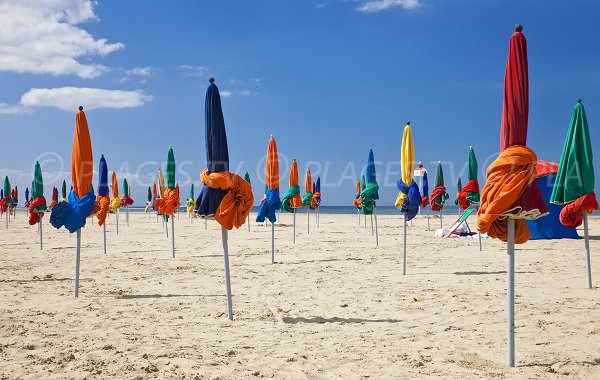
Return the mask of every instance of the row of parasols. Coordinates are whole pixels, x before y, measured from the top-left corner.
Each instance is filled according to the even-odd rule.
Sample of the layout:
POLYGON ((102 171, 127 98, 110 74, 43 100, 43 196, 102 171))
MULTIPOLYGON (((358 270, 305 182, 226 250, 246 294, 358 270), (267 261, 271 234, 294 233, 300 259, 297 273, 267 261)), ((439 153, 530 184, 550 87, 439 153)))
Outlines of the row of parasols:
MULTIPOLYGON (((535 181, 538 160, 535 152, 526 146, 529 106, 528 67, 526 40, 518 24, 510 39, 504 86, 504 97, 500 136, 500 156, 487 168, 485 186, 480 190, 477 181, 477 164, 473 148, 469 150, 469 182, 458 192, 457 203, 462 209, 477 206, 477 230, 507 243, 507 360, 509 366, 515 366, 514 280, 515 266, 515 245, 527 242, 531 235, 525 220, 541 218, 549 213, 535 181)), ((219 92, 212 77, 206 93, 205 106, 205 134, 207 167, 199 174, 203 187, 196 201, 191 195, 186 205, 200 218, 213 219, 221 224, 228 317, 233 320, 228 252, 228 231, 234 227, 239 228, 246 222, 254 201, 250 182, 230 171, 226 134, 219 92)), ((572 115, 550 202, 566 205, 569 223, 572 228, 584 223, 586 258, 589 288, 591 286, 591 270, 587 229, 587 214, 598 208, 594 193, 594 175, 588 125, 582 101, 578 101, 572 115)), ((110 207, 104 157, 100 161, 100 174, 98 194, 94 195, 91 186, 93 168, 91 142, 86 118, 81 106, 76 116, 72 158, 72 188, 67 197, 52 208, 50 222, 56 228, 64 228, 77 235, 75 275, 75 298, 78 294, 81 230, 88 216, 96 215, 99 221, 110 207)), ((260 222, 270 220, 272 228, 272 262, 274 262, 274 224, 277 210, 292 212, 295 216, 297 207, 308 206, 307 211, 318 206, 320 201, 319 180, 313 186, 308 169, 304 197, 300 196, 297 163, 293 160, 288 188, 283 197, 279 199, 279 170, 275 139, 271 136, 268 145, 265 175, 267 187, 256 220, 260 222)), ((414 180, 415 156, 411 126, 408 122, 404 128, 401 146, 401 179, 396 183, 399 191, 395 204, 404 216, 404 258, 403 273, 406 274, 406 223, 417 215, 419 208, 431 204, 432 210, 441 212, 449 196, 443 182, 443 174, 439 163, 435 187, 429 197, 426 176, 421 190, 414 180)), ((379 198, 373 154, 370 150, 363 182, 357 181, 357 195, 353 203, 366 215, 374 215, 376 231, 376 202, 379 198)), ((171 147, 168 154, 166 184, 160 195, 153 200, 153 207, 168 222, 179 206, 179 189, 175 181, 175 163, 171 147)), ((30 220, 38 223, 46 208, 39 207, 42 200, 41 168, 36 164, 32 189, 33 200, 29 204, 30 220)))
MULTIPOLYGON (((548 210, 536 182, 537 175, 544 172, 546 164, 538 159, 534 151, 526 146, 529 108, 529 95, 527 45, 521 25, 517 25, 509 43, 509 51, 505 75, 503 109, 500 136, 500 155, 486 170, 486 182, 481 192, 477 180, 477 163, 473 147, 469 151, 469 163, 468 182, 463 188, 459 182, 456 203, 462 210, 473 206, 477 207, 477 228, 480 233, 507 242, 507 361, 509 366, 515 367, 514 279, 515 267, 515 244, 525 244, 532 236, 526 220, 533 220, 548 215, 548 210)), ((584 225, 584 240, 588 287, 592 288, 588 225, 588 214, 598 209, 594 188, 593 158, 587 118, 582 101, 577 100, 570 121, 550 200, 552 204, 564 205, 560 215, 560 222, 570 229, 584 225)), ((442 168, 439 162, 435 187, 429 197, 427 177, 421 164, 415 168, 415 160, 411 126, 408 122, 404 129, 401 148, 401 179, 397 183, 399 192, 395 205, 404 214, 404 260, 403 273, 406 274, 406 223, 416 216, 420 207, 426 207, 429 203, 433 211, 441 212, 449 196, 444 185, 442 168), (413 173, 422 174, 422 193, 413 178, 413 173)), ((354 205, 365 214, 372 214, 374 202, 379 197, 371 189, 378 189, 373 170, 369 170, 373 160, 372 150, 369 155, 369 163, 362 181, 358 179, 354 205)))

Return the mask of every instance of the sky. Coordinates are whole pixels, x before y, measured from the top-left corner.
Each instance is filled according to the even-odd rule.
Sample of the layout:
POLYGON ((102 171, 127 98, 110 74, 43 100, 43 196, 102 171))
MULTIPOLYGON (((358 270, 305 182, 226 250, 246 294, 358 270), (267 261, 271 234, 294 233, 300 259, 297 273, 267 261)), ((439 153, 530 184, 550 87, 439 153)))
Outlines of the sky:
MULTIPOLYGON (((181 1, 0 0, 0 177, 7 175, 22 193, 31 182, 35 160, 41 161, 47 195, 66 178, 70 183, 70 162, 76 107, 83 105, 91 132, 95 166, 103 153, 111 170, 128 179, 136 205, 144 205, 147 190, 160 167, 164 170, 169 146, 173 145, 181 193, 187 194, 191 183, 199 190, 199 174, 206 164, 204 133, 204 97, 211 75, 220 90, 229 146, 230 169, 242 175, 248 170, 252 181, 256 203, 262 198, 265 155, 270 134, 276 138, 280 157, 280 194, 287 190, 290 161, 297 158, 302 189, 305 168, 310 166, 313 178, 321 177, 323 205, 351 205, 355 194, 355 182, 366 164, 370 148, 374 152, 382 205, 393 205, 397 194, 395 183, 400 176, 400 144, 406 120, 412 124, 416 159, 423 162, 433 183, 438 160, 442 162, 446 184, 453 199, 458 175, 466 182, 468 148, 473 145, 479 162, 479 180, 483 183, 486 168, 498 155, 504 76, 509 39, 517 22, 523 25, 528 44, 530 95, 528 144, 541 159, 558 162, 575 102, 581 98, 586 109, 594 149, 600 115, 600 2, 593 0, 485 0, 421 0, 181 1)), ((600 168, 597 155, 593 163, 600 168)))

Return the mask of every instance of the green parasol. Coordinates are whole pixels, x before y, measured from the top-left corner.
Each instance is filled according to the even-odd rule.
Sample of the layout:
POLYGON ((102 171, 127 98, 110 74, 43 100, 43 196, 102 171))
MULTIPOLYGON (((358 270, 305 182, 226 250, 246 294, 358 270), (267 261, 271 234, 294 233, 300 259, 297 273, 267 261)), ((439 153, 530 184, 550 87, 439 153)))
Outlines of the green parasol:
POLYGON ((461 177, 458 177, 457 184, 457 195, 454 203, 458 206, 460 202, 459 203, 459 198, 458 196, 460 193, 462 189, 462 184, 461 177))
POLYGON ((248 183, 251 184, 250 178, 248 173, 247 170, 244 176, 244 180, 248 183))
POLYGON ((125 198, 129 197, 129 186, 126 178, 123 180, 122 191, 125 198))
POLYGON ((557 174, 550 201, 552 203, 564 204, 575 200, 594 191, 594 183, 595 179, 592 161, 593 157, 588 125, 584 107, 579 99, 573 112, 570 123, 561 157, 557 174))
POLYGON ((66 180, 63 180, 62 187, 61 197, 64 199, 68 198, 67 197, 66 184, 66 180))
POLYGON ((175 160, 174 156, 173 149, 171 146, 169 149, 167 161, 166 174, 167 186, 170 190, 175 188, 175 160))
MULTIPOLYGON (((469 164, 468 169, 468 181, 478 181, 478 164, 475 155, 473 147, 471 145, 469 152, 469 156, 468 160, 469 164)), ((480 192, 475 192, 469 191, 466 197, 471 203, 478 204, 480 201, 480 192)))

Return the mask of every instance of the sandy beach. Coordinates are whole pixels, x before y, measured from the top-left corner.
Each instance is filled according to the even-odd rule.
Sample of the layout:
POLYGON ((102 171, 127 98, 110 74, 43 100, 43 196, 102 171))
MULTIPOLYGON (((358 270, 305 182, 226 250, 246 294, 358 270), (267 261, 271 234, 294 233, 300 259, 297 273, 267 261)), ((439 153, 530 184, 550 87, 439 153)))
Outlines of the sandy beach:
MULTIPOLYGON (((108 221, 108 255, 102 254, 102 228, 89 223, 82 231, 81 287, 79 299, 73 299, 75 235, 53 229, 44 217, 44 251, 39 250, 36 227, 28 226, 23 211, 6 231, 0 222, 0 379, 232 379, 275 378, 279 379, 484 378, 600 378, 600 295, 598 287, 587 290, 582 240, 531 241, 516 248, 516 368, 506 367, 505 244, 487 239, 481 253, 476 240, 434 239, 424 217, 417 217, 409 227, 408 275, 402 276, 402 229, 400 216, 379 216, 380 247, 376 247, 370 228, 358 225, 356 215, 321 215, 319 228, 313 224, 308 235, 304 209, 298 217, 296 245, 292 244, 291 214, 282 215, 282 221, 276 225, 276 264, 270 264, 270 228, 252 223, 250 233, 245 226, 229 234, 234 321, 227 321, 220 226, 216 222, 190 221, 184 214, 175 221, 177 258, 171 258, 171 242, 154 216, 132 212, 129 228, 121 215, 119 236, 115 232, 113 216, 108 221)), ((600 284, 600 220, 594 217, 590 223, 593 277, 600 284)))

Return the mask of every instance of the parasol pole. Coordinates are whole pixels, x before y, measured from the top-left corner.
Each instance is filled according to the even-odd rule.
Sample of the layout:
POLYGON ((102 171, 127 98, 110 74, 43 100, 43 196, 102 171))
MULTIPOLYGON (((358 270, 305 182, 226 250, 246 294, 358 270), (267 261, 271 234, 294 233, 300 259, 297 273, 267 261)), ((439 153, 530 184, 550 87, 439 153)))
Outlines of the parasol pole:
POLYGON ((271 232, 272 242, 271 246, 272 250, 272 264, 276 263, 275 262, 274 257, 275 259, 274 241, 274 224, 271 220, 271 232))
POLYGON ((156 221, 158 224, 158 212, 155 212, 156 217, 156 221))
POLYGON ((444 208, 440 209, 440 227, 443 231, 443 217, 442 212, 443 214, 443 209, 444 208))
POLYGON ((42 216, 40 216, 38 224, 39 235, 40 245, 40 250, 43 250, 42 230, 42 216))
POLYGON ((308 233, 310 233, 310 220, 309 218, 310 204, 307 208, 307 221, 308 233))
POLYGON ((230 274, 229 267, 228 244, 228 231, 222 226, 222 239, 224 255, 224 268, 225 272, 226 292, 227 303, 228 315, 228 320, 233 320, 233 312, 231 295, 231 291, 230 274))
POLYGON ((81 229, 78 229, 76 233, 76 237, 77 241, 76 246, 76 254, 75 275, 74 296, 76 298, 78 297, 79 293, 79 283, 80 263, 80 259, 81 237, 81 229))
POLYGON ((588 214, 587 210, 585 211, 584 212, 584 237, 586 256, 586 266, 587 272, 588 288, 592 289, 592 276, 591 271, 590 248, 589 244, 588 223, 588 214))
POLYGON ((117 209, 119 208, 115 209, 116 219, 116 232, 117 236, 119 232, 119 222, 118 224, 119 219, 118 217, 119 213, 119 209, 117 209))
POLYGON ((172 257, 175 258, 175 247, 174 230, 174 217, 172 217, 171 220, 171 229, 172 247, 172 257))
POLYGON ((295 233, 296 227, 296 208, 294 208, 293 211, 293 244, 295 244, 295 239, 296 237, 295 233))
POLYGON ((514 311, 514 290, 515 284, 514 280, 515 262, 515 220, 509 217, 508 222, 507 251, 508 256, 507 265, 507 358, 509 367, 515 367, 515 334, 514 311))
POLYGON ((126 209, 126 223, 129 228, 129 208, 127 204, 126 209))
POLYGON ((106 247, 106 223, 103 223, 103 239, 104 245, 103 244, 104 251, 105 256, 106 254, 106 250, 107 252, 106 247))
MULTIPOLYGON (((480 231, 478 229, 478 233, 479 249, 481 253, 482 250, 482 239, 480 231)), ((477 212, 479 209, 479 205, 477 205, 477 212)))
POLYGON ((204 219, 205 223, 205 230, 207 230, 207 219, 206 218, 204 219))
POLYGON ((430 221, 429 214, 427 214, 427 231, 430 231, 430 221))
POLYGON ((163 218, 166 234, 167 239, 169 237, 168 230, 168 216, 165 216, 164 214, 163 218))
POLYGON ((373 213, 375 222, 375 229, 376 245, 378 248, 378 235, 377 218, 376 209, 376 205, 374 205, 373 213))
POLYGON ((403 231, 403 275, 406 275, 406 265, 407 251, 406 247, 407 235, 407 223, 406 216, 404 216, 403 231))
POLYGON ((361 209, 357 209, 357 214, 358 218, 359 226, 361 225, 360 210, 361 209))
POLYGON ((248 228, 248 232, 250 232, 250 214, 248 214, 247 221, 248 228))

